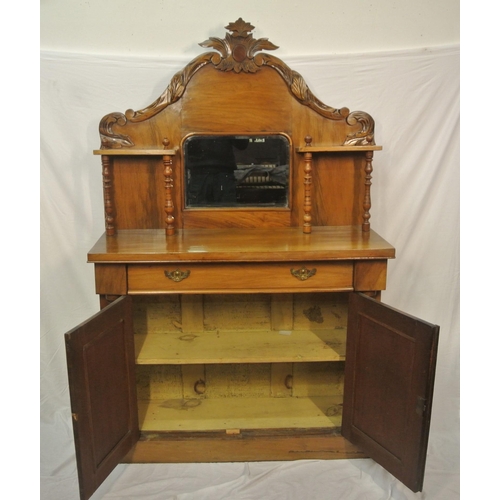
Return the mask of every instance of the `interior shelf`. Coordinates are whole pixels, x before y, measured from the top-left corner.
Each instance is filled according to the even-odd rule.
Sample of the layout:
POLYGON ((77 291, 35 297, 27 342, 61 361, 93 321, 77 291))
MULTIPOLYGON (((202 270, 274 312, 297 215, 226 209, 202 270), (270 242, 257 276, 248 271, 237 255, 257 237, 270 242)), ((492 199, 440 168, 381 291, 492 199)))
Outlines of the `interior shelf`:
POLYGON ((178 332, 135 334, 136 364, 168 364, 257 363, 322 361, 345 361, 345 348, 346 328, 336 328, 327 330, 320 330, 244 331, 205 331, 197 333, 183 334, 178 332))
POLYGON ((220 431, 263 429, 331 428, 341 426, 342 396, 333 396, 329 397, 319 396, 318 397, 256 398, 185 399, 139 401, 139 420, 141 431, 160 432, 189 431, 220 431))

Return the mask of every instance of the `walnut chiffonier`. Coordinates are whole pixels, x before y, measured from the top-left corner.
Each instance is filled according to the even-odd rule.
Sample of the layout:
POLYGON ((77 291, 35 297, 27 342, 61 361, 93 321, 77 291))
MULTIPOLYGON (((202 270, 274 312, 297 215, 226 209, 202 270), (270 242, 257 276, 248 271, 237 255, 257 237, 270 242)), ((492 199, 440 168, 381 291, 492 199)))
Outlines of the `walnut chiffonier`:
POLYGON ((267 39, 254 39, 252 25, 240 19, 228 25, 225 38, 211 38, 199 45, 208 49, 176 74, 162 95, 144 110, 109 113, 100 122, 101 148, 93 152, 102 160, 105 219, 105 233, 90 251, 87 260, 94 265, 96 290, 100 297, 101 311, 66 335, 69 380, 81 499, 88 499, 119 462, 218 462, 371 457, 415 492, 422 488, 429 427, 439 328, 392 309, 381 302, 381 292, 386 287, 387 260, 396 257, 394 248, 370 228, 372 160, 375 150, 374 121, 368 113, 332 108, 317 100, 299 74, 269 52, 278 48, 267 39))

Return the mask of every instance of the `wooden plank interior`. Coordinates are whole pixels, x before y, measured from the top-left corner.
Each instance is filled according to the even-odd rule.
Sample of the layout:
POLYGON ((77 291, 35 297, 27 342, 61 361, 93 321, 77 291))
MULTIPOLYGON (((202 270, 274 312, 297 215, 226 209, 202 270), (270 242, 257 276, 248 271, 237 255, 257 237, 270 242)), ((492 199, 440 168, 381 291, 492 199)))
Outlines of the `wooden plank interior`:
POLYGON ((205 380, 206 378, 204 365, 200 364, 186 364, 181 367, 183 397, 189 399, 203 396, 205 392, 205 380))
POLYGON ((145 297, 134 297, 134 334, 153 334, 155 333, 182 332, 182 317, 180 296, 176 294, 170 295, 153 295, 145 297))
POLYGON ((203 312, 203 295, 198 295, 186 294, 180 296, 181 304, 181 315, 182 331, 187 334, 188 333, 203 330, 204 319, 203 312))
POLYGON ((228 294, 190 295, 172 294, 141 296, 134 296, 134 327, 137 334, 180 332, 187 334, 196 331, 271 330, 328 330, 347 327, 347 308, 348 294, 336 293, 317 293, 313 294, 304 293, 284 294, 228 294), (277 309, 282 317, 276 321, 277 309))
POLYGON ((239 363, 235 364, 205 364, 206 386, 206 391, 203 399, 225 400, 230 399, 265 398, 270 396, 271 372, 271 364, 265 363, 260 364, 239 363))
POLYGON ((273 294, 271 297, 271 324, 272 330, 283 331, 291 331, 293 328, 293 302, 294 296, 291 294, 273 294))
POLYGON ((302 397, 339 395, 343 393, 343 363, 335 362, 302 362, 300 363, 251 363, 188 365, 136 365, 136 373, 139 399, 145 400, 154 399, 187 399, 193 397, 198 397, 206 399, 235 397, 269 397, 277 394, 280 386, 283 392, 276 397, 302 397), (194 396, 192 389, 200 378, 204 381, 205 388, 194 396), (188 392, 183 391, 187 387, 188 392))
MULTIPOLYGON (((297 398, 315 396, 327 397, 331 395, 342 395, 344 388, 344 363, 315 363, 310 362, 306 363, 294 363, 293 368, 293 390, 292 395, 297 398)), ((339 412, 342 408, 338 408, 334 411, 339 412)))
POLYGON ((273 363, 271 366, 271 370, 270 393, 271 397, 289 397, 292 395, 293 385, 293 363, 273 363))

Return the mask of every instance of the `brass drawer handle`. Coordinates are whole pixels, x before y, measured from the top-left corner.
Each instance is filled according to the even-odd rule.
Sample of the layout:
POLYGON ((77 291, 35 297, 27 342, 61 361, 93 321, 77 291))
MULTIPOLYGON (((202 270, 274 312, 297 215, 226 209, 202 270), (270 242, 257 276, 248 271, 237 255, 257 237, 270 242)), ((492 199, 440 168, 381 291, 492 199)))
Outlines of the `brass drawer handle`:
POLYGON ((304 281, 308 279, 316 274, 316 268, 314 268, 310 270, 306 268, 303 266, 302 268, 298 270, 294 270, 293 268, 290 270, 292 275, 298 279, 302 281, 304 281))
POLYGON ((165 276, 175 282, 179 282, 189 277, 190 273, 190 270, 184 271, 182 271, 178 269, 174 270, 176 271, 166 271, 164 272, 165 276))

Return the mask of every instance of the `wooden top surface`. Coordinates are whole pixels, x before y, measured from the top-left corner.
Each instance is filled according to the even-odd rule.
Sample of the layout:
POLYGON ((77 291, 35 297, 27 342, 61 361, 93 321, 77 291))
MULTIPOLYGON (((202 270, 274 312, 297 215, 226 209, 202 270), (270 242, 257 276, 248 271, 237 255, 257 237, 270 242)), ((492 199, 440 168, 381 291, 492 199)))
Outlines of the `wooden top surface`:
POLYGON ((301 228, 293 227, 265 229, 238 229, 232 228, 210 229, 179 229, 174 236, 166 236, 165 230, 148 229, 126 230, 118 231, 115 236, 102 236, 88 254, 88 262, 112 263, 145 262, 266 262, 316 260, 375 259, 395 258, 395 249, 374 231, 364 232, 358 226, 342 226, 326 227, 313 227, 311 234, 304 234, 301 228))

